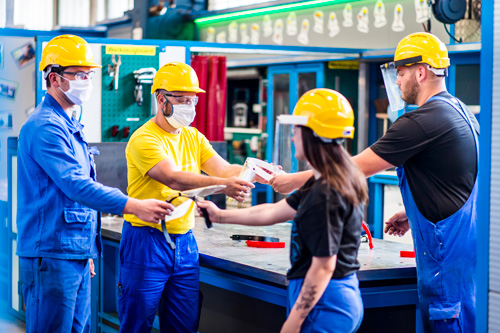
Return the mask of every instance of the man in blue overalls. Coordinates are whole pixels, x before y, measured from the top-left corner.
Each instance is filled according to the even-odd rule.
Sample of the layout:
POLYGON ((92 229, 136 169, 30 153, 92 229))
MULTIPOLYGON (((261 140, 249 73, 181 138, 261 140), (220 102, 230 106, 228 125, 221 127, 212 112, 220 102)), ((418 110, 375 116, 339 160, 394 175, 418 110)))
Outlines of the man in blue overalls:
POLYGON ((432 332, 475 332, 476 248, 476 218, 479 126, 475 118, 465 105, 446 91, 445 78, 450 64, 446 47, 437 37, 428 33, 415 33, 407 36, 398 44, 393 62, 381 66, 392 112, 401 114, 405 103, 418 105, 418 109, 401 115, 380 140, 354 158, 365 174, 370 175, 396 165, 405 211, 392 216, 386 223, 385 233, 401 236, 411 227, 416 257, 420 309, 425 331, 432 332))
MULTIPOLYGON (((419 304, 425 332, 475 332, 476 246, 476 215, 478 160, 478 144, 479 126, 475 118, 465 105, 446 91, 445 78, 450 63, 446 46, 434 35, 427 33, 414 33, 403 38, 397 46, 394 61, 381 66, 386 89, 390 103, 389 117, 397 119, 382 138, 353 158, 367 177, 396 165, 405 211, 392 216, 386 223, 385 232, 392 235, 403 236, 411 226, 417 264, 419 304), (404 114, 405 103, 418 105, 418 109, 404 114)), ((277 175, 268 183, 281 193, 289 192, 301 185, 308 176, 307 172, 293 174, 277 175)))
POLYGON ((172 211, 173 205, 154 199, 139 200, 127 197, 118 189, 107 187, 95 181, 96 172, 93 156, 98 151, 89 148, 83 134, 83 127, 72 115, 73 107, 87 101, 91 95, 94 69, 102 67, 94 62, 91 48, 83 38, 71 35, 62 35, 50 40, 43 51, 40 65, 47 85, 47 94, 23 126, 19 135, 18 164, 17 228, 18 232, 17 254, 20 258, 20 266, 23 298, 26 306, 26 332, 90 332, 90 277, 95 275, 92 259, 101 254, 100 215, 97 210, 117 214, 127 213, 139 216, 144 220, 157 223, 172 211))

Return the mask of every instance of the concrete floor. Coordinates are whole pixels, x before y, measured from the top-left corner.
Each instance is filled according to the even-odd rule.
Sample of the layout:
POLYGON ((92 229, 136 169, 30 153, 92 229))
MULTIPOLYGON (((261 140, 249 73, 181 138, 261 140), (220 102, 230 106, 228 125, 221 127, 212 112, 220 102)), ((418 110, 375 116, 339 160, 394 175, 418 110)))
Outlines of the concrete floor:
POLYGON ((3 314, 0 318, 0 332, 19 333, 25 333, 26 331, 24 322, 21 321, 13 317, 6 318, 3 314))
POLYGON ((0 332, 19 333, 26 333, 25 323, 11 315, 7 311, 7 307, 5 302, 0 302, 0 332))

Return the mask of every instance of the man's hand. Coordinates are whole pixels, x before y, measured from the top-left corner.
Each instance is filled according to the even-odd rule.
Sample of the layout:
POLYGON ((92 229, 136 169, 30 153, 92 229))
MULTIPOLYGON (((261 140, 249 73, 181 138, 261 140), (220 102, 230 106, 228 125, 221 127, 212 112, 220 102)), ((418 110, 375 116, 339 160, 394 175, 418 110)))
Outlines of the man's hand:
POLYGON ((225 194, 233 198, 238 201, 244 201, 245 197, 249 195, 251 189, 255 187, 253 184, 240 178, 234 176, 225 179, 224 185, 227 185, 223 192, 225 194))
POLYGON ((130 198, 127 202, 123 211, 124 214, 132 214, 139 218, 140 220, 151 223, 160 223, 161 219, 162 221, 166 215, 170 215, 174 208, 172 204, 162 201, 154 199, 150 199, 140 200, 134 198, 130 198))
POLYGON ((90 258, 89 261, 89 266, 91 278, 92 278, 96 275, 95 271, 95 267, 94 264, 93 259, 90 258))
POLYGON ((288 194, 295 190, 295 186, 293 182, 293 178, 292 174, 283 174, 281 175, 275 175, 271 180, 270 178, 269 184, 273 189, 276 192, 278 192, 282 194, 288 194))
POLYGON ((390 235, 398 236, 400 237, 402 236, 410 229, 407 215, 406 215, 405 211, 401 211, 392 216, 389 220, 385 222, 386 226, 385 224, 384 232, 389 234, 390 235))
POLYGON ((271 179, 269 180, 269 184, 273 189, 273 190, 282 194, 288 194, 300 187, 312 176, 312 172, 301 172, 297 173, 288 173, 284 174, 276 175, 271 179))

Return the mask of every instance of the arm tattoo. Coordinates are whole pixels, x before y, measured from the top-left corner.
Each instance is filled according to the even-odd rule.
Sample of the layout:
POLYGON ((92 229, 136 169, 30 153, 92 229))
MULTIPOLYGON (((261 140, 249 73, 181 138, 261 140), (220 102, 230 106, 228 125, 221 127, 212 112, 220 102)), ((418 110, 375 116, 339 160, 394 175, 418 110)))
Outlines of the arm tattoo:
POLYGON ((317 292, 316 290, 317 286, 312 284, 312 283, 307 280, 305 280, 303 286, 296 304, 297 306, 297 310, 304 310, 307 312, 300 315, 304 318, 305 318, 310 310, 312 302, 314 301, 317 292))

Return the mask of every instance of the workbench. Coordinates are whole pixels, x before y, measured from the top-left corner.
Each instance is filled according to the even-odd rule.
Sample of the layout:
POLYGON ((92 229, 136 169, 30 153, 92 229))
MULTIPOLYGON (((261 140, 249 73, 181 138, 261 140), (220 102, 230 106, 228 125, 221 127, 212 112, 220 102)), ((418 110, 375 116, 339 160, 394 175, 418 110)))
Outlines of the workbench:
MULTIPOLYGON (((199 332, 276 332, 286 318, 287 284, 286 273, 290 266, 289 257, 289 248, 291 223, 285 223, 264 227, 255 227, 215 224, 213 228, 207 229, 202 219, 197 216, 194 231, 200 254, 200 289, 204 295, 199 332), (249 248, 244 241, 235 241, 230 238, 233 234, 268 236, 276 237, 285 242, 285 248, 249 248)), ((360 332, 373 330, 374 325, 383 332, 396 332, 415 331, 417 302, 415 258, 400 258, 400 250, 413 250, 410 245, 374 239, 374 249, 370 250, 367 243, 361 243, 358 255, 361 268, 358 273, 365 311, 365 315, 360 332)), ((113 218, 105 217, 102 222, 103 256, 99 263, 100 276, 98 321, 102 331, 118 327, 117 313, 118 305, 116 286, 118 282, 118 251, 123 221, 119 217, 113 218)))

